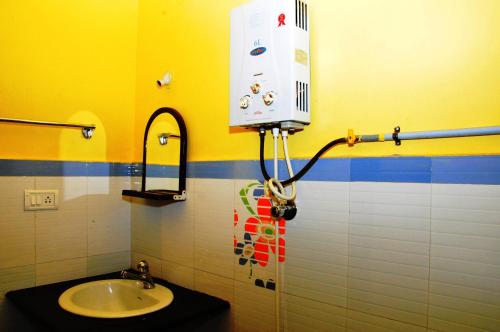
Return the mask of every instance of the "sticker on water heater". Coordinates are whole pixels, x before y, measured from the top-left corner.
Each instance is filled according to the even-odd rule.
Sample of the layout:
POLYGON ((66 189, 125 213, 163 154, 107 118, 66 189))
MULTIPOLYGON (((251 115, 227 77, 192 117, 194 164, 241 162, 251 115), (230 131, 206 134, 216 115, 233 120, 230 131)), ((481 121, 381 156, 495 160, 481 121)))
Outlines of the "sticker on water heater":
POLYGON ((278 18, 278 27, 280 27, 284 25, 286 25, 285 20, 286 17, 284 13, 281 13, 278 18))
POLYGON ((258 56, 266 52, 266 47, 260 47, 253 49, 250 53, 250 55, 254 56, 258 56))
POLYGON ((307 52, 305 51, 300 49, 296 49, 295 52, 295 60, 296 62, 305 66, 308 66, 309 57, 307 52))

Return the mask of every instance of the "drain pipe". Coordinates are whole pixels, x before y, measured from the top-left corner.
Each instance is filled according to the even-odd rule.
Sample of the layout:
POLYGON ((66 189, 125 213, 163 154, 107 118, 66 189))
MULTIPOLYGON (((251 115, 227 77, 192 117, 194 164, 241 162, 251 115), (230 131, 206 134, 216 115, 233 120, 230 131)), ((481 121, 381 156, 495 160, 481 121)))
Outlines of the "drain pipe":
MULTIPOLYGON (((281 304, 280 297, 279 262, 279 219, 276 219, 275 222, 275 259, 275 296, 275 322, 276 332, 280 332, 280 308, 281 304)), ((278 165, 278 141, 280 129, 276 127, 272 129, 272 131, 274 142, 274 178, 279 184, 278 165)))

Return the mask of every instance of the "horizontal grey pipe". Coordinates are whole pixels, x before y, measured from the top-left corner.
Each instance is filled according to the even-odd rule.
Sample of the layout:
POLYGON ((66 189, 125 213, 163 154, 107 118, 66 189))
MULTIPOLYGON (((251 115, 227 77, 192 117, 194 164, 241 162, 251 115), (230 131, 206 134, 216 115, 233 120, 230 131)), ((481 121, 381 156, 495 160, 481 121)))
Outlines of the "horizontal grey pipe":
POLYGON ((359 141, 364 142, 378 142, 379 140, 379 135, 362 135, 359 137, 359 141))
POLYGON ((95 125, 91 124, 92 125, 78 124, 63 123, 55 122, 40 121, 30 120, 19 119, 5 118, 0 118, 0 122, 13 123, 25 124, 38 125, 50 126, 65 127, 77 128, 86 129, 95 129, 96 127, 95 125))
MULTIPOLYGON (((426 131, 410 132, 404 133, 400 132, 397 136, 399 140, 435 139, 438 138, 464 137, 475 136, 500 135, 500 126, 493 126, 489 127, 468 128, 458 129, 442 130, 426 131)), ((392 132, 388 134, 378 135, 363 135, 359 136, 359 142, 368 142, 389 141, 394 140, 392 132)))

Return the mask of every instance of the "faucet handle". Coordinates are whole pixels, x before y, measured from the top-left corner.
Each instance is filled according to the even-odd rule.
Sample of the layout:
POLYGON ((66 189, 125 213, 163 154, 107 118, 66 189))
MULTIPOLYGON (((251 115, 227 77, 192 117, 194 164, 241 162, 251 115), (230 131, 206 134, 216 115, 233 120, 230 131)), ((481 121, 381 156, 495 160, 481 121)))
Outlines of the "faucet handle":
POLYGON ((137 270, 142 273, 149 273, 149 265, 146 260, 142 260, 138 262, 137 266, 137 270))

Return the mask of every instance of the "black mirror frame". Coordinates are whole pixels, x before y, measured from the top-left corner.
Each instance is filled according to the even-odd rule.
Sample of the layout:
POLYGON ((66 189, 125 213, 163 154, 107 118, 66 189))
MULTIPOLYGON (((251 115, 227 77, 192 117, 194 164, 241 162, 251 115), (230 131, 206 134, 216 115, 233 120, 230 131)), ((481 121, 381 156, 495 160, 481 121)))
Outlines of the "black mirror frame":
POLYGON ((147 123, 144 135, 143 146, 142 175, 141 191, 127 190, 122 190, 122 195, 127 196, 139 197, 149 199, 168 201, 182 201, 186 199, 186 186, 187 164, 187 131, 185 123, 180 113, 175 109, 167 107, 164 107, 157 110, 152 114, 147 123), (146 190, 146 183, 147 169, 146 165, 147 157, 147 141, 150 128, 154 120, 160 115, 165 113, 173 116, 177 123, 180 131, 180 148, 179 171, 179 182, 177 191, 167 190, 146 190))

